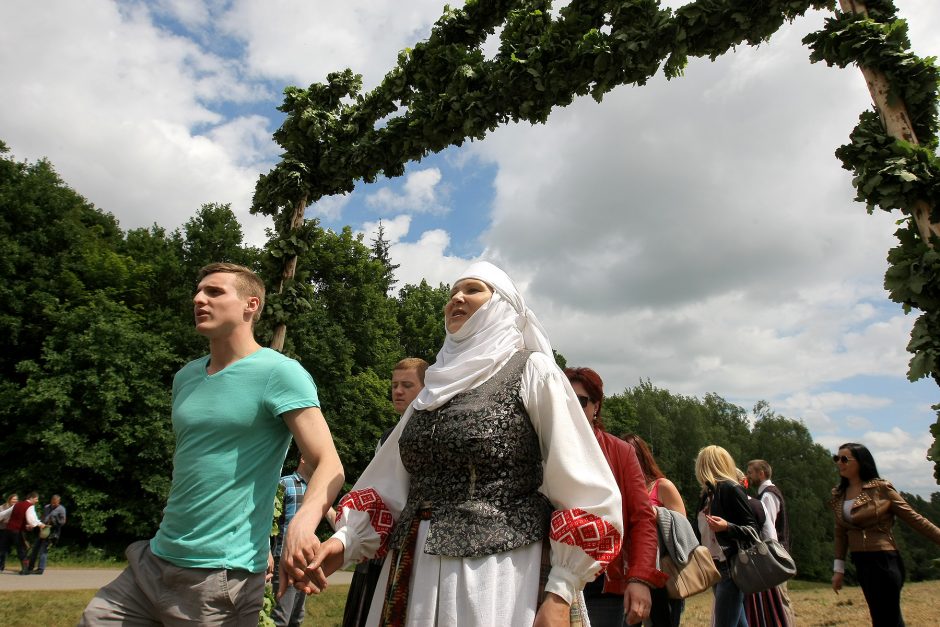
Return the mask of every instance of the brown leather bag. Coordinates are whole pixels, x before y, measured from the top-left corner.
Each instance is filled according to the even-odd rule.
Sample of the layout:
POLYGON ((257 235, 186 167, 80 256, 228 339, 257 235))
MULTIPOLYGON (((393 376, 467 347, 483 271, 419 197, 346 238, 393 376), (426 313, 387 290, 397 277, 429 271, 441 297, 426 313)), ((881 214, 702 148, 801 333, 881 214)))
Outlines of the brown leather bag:
POLYGON ((668 596, 674 599, 684 599, 708 590, 721 580, 721 576, 715 565, 710 552, 705 546, 699 545, 690 553, 688 561, 682 565, 677 565, 668 553, 661 555, 660 564, 660 569, 669 575, 666 585, 668 596))

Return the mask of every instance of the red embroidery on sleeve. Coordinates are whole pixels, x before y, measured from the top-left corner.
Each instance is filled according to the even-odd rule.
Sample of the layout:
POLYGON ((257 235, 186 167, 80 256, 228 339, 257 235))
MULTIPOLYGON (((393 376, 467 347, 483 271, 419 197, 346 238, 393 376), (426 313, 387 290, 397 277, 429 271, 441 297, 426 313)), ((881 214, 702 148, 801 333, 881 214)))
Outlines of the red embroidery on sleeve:
POLYGON ((620 551, 621 537, 616 528, 599 517, 578 508, 554 512, 551 519, 550 538, 558 542, 579 547, 594 559, 605 566, 610 563, 620 551))
POLYGON ((354 491, 347 494, 341 499, 337 509, 337 519, 341 517, 345 508, 363 512, 369 514, 370 522, 380 539, 380 546, 375 557, 380 558, 385 556, 388 550, 388 540, 394 521, 390 512, 376 491, 371 488, 354 491))

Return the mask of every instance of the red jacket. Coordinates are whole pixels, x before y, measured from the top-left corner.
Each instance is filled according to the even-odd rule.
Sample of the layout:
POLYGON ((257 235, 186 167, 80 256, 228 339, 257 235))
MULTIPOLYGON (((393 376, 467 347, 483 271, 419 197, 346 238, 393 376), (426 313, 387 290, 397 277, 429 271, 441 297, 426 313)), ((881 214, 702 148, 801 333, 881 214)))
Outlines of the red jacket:
POLYGON ((656 519, 647 494, 645 480, 634 449, 624 441, 601 430, 594 426, 594 433, 617 482, 622 498, 624 530, 621 554, 612 560, 606 571, 603 593, 623 594, 630 579, 643 581, 652 587, 663 587, 668 576, 655 568, 658 543, 656 519))

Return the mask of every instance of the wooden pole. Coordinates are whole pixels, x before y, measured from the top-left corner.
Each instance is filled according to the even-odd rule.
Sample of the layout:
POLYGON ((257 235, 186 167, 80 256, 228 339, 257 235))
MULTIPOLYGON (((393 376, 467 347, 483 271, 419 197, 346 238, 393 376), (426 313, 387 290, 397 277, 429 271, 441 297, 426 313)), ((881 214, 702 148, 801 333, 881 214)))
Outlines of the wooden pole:
MULTIPOLYGON (((917 145, 918 143, 905 103, 897 98, 889 100, 890 86, 888 79, 883 72, 868 67, 860 67, 867 84, 875 106, 879 114, 885 129, 889 136, 917 145)), ((931 236, 940 236, 940 224, 930 222, 932 207, 926 202, 918 199, 915 203, 912 214, 921 237, 929 247, 931 236)), ((843 12, 867 16, 867 8, 863 0, 839 0, 843 12)))
MULTIPOLYGON (((303 224, 304 214, 307 204, 307 197, 305 196, 298 201, 294 207, 290 227, 290 232, 296 231, 303 224)), ((296 274, 297 256, 295 255, 286 260, 283 267, 281 281, 278 289, 278 293, 282 292, 286 282, 293 278, 296 274)), ((286 323, 282 322, 275 326, 270 346, 271 348, 280 352, 283 348, 286 336, 286 323)))

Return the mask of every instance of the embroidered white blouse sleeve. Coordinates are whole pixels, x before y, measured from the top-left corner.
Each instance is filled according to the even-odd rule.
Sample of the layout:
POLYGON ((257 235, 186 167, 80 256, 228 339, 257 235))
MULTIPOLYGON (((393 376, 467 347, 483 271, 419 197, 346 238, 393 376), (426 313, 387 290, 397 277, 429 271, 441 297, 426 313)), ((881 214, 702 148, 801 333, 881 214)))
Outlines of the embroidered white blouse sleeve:
POLYGON ((340 501, 336 529, 333 537, 343 542, 345 563, 354 562, 384 554, 385 544, 393 522, 397 521, 407 500, 410 478, 402 463, 399 451, 399 438, 414 409, 409 406, 385 443, 379 449, 354 486, 352 491, 340 501))
POLYGON ((555 507, 550 534, 551 552, 551 568, 545 590, 557 594, 569 604, 586 583, 591 581, 619 550, 623 529, 621 497, 613 475, 567 378, 548 355, 537 352, 531 355, 523 371, 520 394, 540 441, 544 473, 541 491, 555 507))

